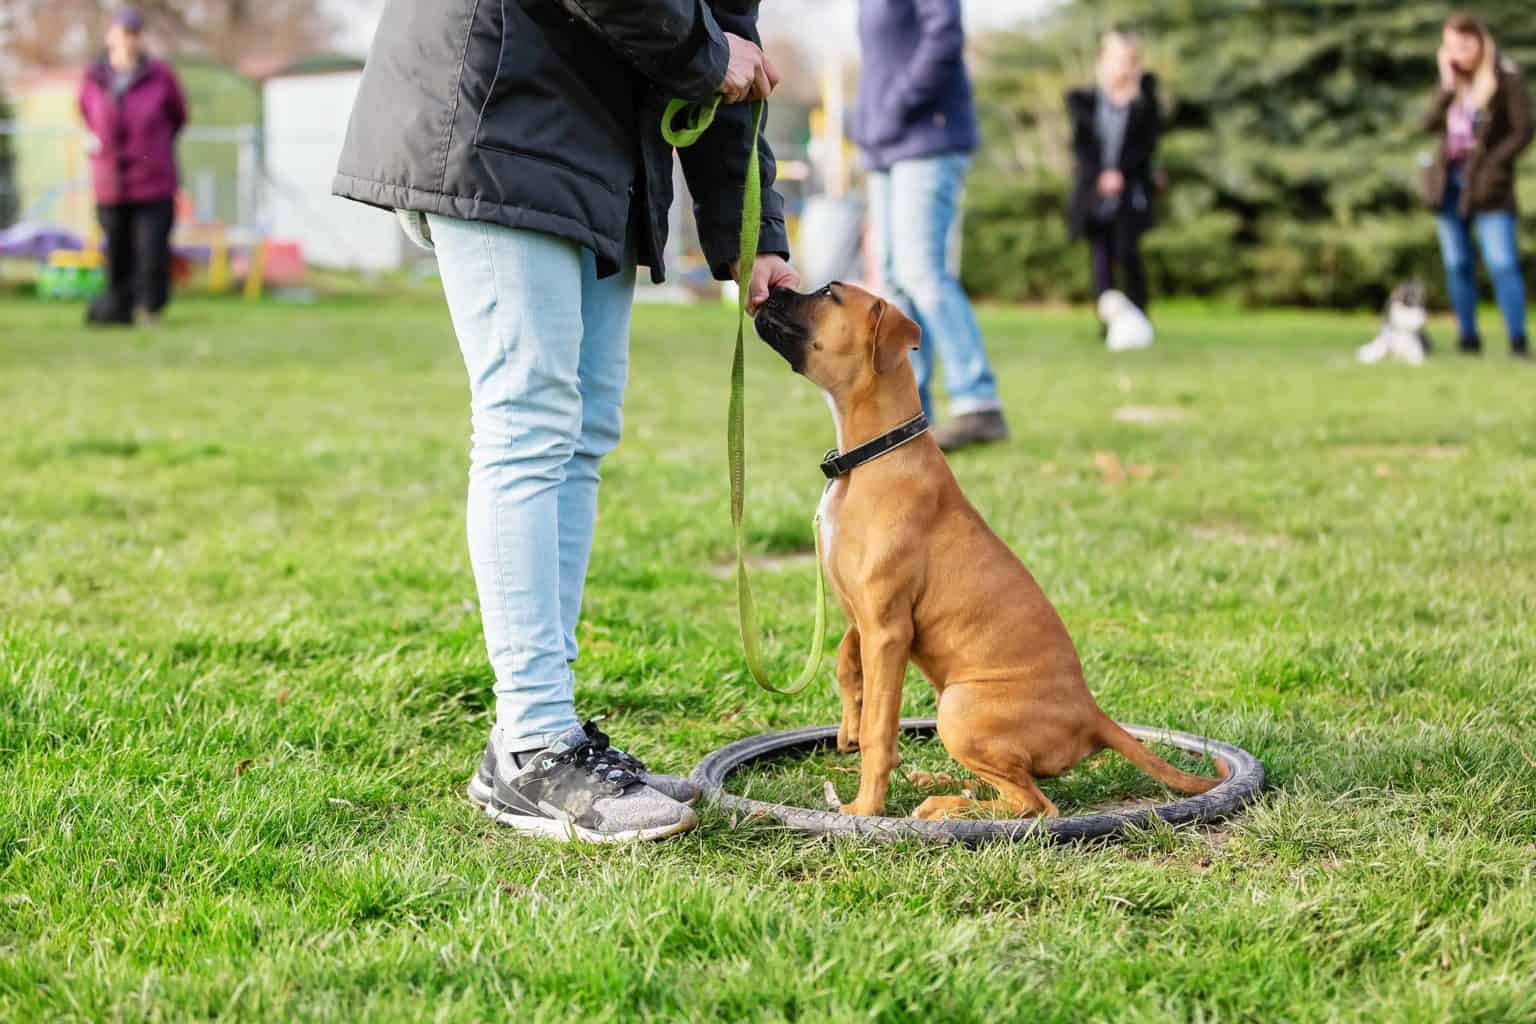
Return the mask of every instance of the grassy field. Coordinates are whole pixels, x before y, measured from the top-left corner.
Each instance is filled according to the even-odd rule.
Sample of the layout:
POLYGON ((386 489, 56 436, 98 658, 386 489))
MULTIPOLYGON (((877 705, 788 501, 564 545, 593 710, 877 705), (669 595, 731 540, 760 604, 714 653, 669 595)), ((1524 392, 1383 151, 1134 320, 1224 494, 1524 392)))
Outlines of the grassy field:
MULTIPOLYGON (((488 679, 462 532, 468 393, 444 311, 435 303, 341 301, 306 309, 186 301, 158 333, 84 334, 76 309, 0 302, 0 1019, 865 1020, 1536 1021, 1536 371, 1499 355, 1412 370, 1351 365, 1374 318, 1164 308, 1159 349, 1111 359, 1082 313, 983 313, 1017 439, 955 460, 967 492, 1039 577, 1074 632, 1099 701, 1119 719, 1200 732, 1246 746, 1266 764, 1271 789, 1243 818, 1212 829, 1148 830, 1112 847, 876 848, 807 839, 707 812, 700 830, 662 845, 577 849, 515 838, 470 810, 461 793, 488 729, 488 679)), ((756 692, 741 668, 731 605, 723 434, 728 312, 641 308, 624 444, 608 465, 579 669, 581 707, 657 767, 685 771, 714 746, 766 729, 834 721, 832 681, 790 700, 756 692)), ((765 563, 756 580, 775 665, 790 670, 809 635, 809 523, 830 430, 821 398, 759 345, 749 365, 750 531, 765 563)), ((850 761, 822 756, 793 768, 808 801, 827 778, 851 795, 850 761)), ((1141 785, 1111 758, 1088 769, 1110 789, 1141 785)), ((931 693, 914 680, 908 711, 931 710, 931 693)))

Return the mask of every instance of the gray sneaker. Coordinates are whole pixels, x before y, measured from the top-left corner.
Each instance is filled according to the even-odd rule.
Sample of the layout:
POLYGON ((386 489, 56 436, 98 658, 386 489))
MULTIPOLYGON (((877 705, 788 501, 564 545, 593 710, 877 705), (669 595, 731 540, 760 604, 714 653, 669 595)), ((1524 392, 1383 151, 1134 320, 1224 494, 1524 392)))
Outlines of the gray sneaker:
MULTIPOLYGON (((651 773, 639 759, 624 751, 612 746, 609 737, 598 728, 595 721, 589 720, 581 728, 598 749, 603 750, 621 767, 626 768, 651 788, 679 802, 690 805, 694 804, 702 794, 701 787, 689 779, 672 775, 651 773)), ((496 759, 492 740, 488 740, 477 775, 483 790, 489 791, 494 785, 496 759)), ((521 754, 518 760, 524 764, 531 755, 521 754)))
POLYGON ((573 727, 542 751, 514 754, 501 750, 500 730, 494 728, 480 767, 468 786, 468 798, 493 819, 515 830, 561 840, 603 843, 659 839, 693 829, 698 821, 692 809, 647 785, 615 752, 599 732, 600 744, 582 727, 573 727))
POLYGON ((933 436, 942 450, 948 452, 978 444, 1006 441, 1009 437, 1009 431, 1001 410, 988 410, 958 415, 934 429, 933 436))

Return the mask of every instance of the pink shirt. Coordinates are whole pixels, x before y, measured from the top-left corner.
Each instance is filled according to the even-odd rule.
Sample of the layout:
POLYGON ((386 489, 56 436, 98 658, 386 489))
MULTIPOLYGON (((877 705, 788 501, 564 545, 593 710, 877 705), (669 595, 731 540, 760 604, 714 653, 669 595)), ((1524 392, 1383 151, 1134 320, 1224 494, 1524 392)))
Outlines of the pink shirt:
POLYGON ((1448 159, 1454 163, 1463 162, 1476 146, 1476 136, 1475 129, 1478 110, 1459 98, 1452 103, 1448 110, 1447 117, 1446 150, 1448 159))

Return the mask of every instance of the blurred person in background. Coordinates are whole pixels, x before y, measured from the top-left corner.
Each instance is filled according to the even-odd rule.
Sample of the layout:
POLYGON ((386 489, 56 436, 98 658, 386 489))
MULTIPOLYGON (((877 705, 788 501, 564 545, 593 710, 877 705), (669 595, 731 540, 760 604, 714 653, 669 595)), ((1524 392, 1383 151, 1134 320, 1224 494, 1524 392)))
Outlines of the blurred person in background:
POLYGON ((1531 100, 1517 66, 1499 54, 1488 28, 1476 17, 1459 13, 1445 23, 1437 56, 1440 79, 1424 125, 1441 139, 1425 178, 1425 200, 1437 217, 1439 239, 1451 300, 1457 317, 1461 352, 1477 355, 1482 350, 1477 321, 1478 292, 1473 237, 1475 231, 1515 357, 1529 358, 1524 284, 1516 240, 1516 159, 1533 139, 1531 100))
MULTIPOLYGON (((479 3, 474 0, 388 0, 360 84, 332 189, 338 195, 396 211, 413 240, 433 249, 469 383, 472 434, 467 511, 468 540, 488 655, 495 677, 496 719, 467 794, 489 817, 522 833, 593 842, 658 839, 694 828, 697 785, 653 773, 575 712, 573 662, 597 512, 600 463, 619 443, 637 264, 662 281, 674 156, 659 130, 666 100, 724 101, 697 143, 677 151, 694 205, 702 249, 717 280, 731 279, 738 257, 745 177, 753 138, 751 100, 766 99, 779 78, 758 43, 756 4, 737 0, 548 0, 538 3, 479 3)), ((761 234, 747 289, 754 312, 774 287, 795 287, 773 154, 761 145, 761 234)))
POLYGON ((1154 224, 1154 160, 1161 128, 1155 76, 1142 68, 1140 38, 1127 31, 1111 31, 1103 36, 1097 58, 1097 85, 1071 90, 1065 98, 1071 125, 1075 188, 1069 204, 1069 225, 1074 238, 1085 238, 1090 242, 1095 297, 1118 287, 1144 314, 1148 308, 1148 282, 1140 250, 1140 236, 1154 224))
POLYGON ((971 154, 978 145, 978 127, 963 53, 965 41, 959 0, 860 0, 858 23, 862 62, 853 134, 869 170, 869 202, 872 233, 884 289, 922 326, 922 346, 912 356, 924 412, 934 416, 930 390, 934 359, 942 366, 951 419, 934 430, 935 438, 946 452, 979 443, 1006 440, 1008 433, 992 369, 973 310, 950 264, 951 247, 957 244, 961 200, 971 154))
POLYGON ((79 109, 93 140, 90 156, 99 223, 106 237, 107 292, 91 306, 91 322, 131 324, 138 308, 148 323, 156 323, 169 298, 171 270, 170 242, 178 180, 175 156, 176 138, 188 120, 186 104, 178 79, 167 63, 148 57, 143 46, 144 20, 137 10, 121 9, 113 15, 106 35, 106 53, 86 70, 79 92, 79 109))

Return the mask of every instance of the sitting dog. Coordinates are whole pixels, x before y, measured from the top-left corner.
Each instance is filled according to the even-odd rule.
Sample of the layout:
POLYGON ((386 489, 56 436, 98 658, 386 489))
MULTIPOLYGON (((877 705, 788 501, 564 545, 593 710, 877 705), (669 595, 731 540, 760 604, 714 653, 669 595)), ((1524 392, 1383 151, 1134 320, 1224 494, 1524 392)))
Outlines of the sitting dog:
POLYGON ((1106 329, 1105 341, 1108 349, 1113 352, 1148 347, 1152 345, 1155 337, 1153 326, 1142 310, 1120 291, 1111 289, 1103 293, 1098 300, 1098 314, 1106 329))
POLYGON ((1357 361, 1366 364, 1373 364, 1392 359, 1416 366, 1421 366, 1432 347, 1426 329, 1427 317, 1424 286, 1417 282, 1409 282, 1399 286, 1392 292, 1386 309, 1384 322, 1380 332, 1372 341, 1357 351, 1357 361))
POLYGON ((850 624, 838 650, 838 680, 842 703, 838 750, 862 752, 857 799, 840 807, 846 814, 879 815, 885 807, 889 773, 895 768, 903 681, 909 659, 928 677, 938 693, 938 735, 956 761, 996 788, 1002 799, 982 804, 961 796, 930 796, 915 812, 924 819, 969 814, 979 808, 1012 816, 1058 813, 1034 779, 1058 775, 1104 747, 1117 751, 1149 775, 1183 793, 1204 793, 1220 781, 1184 773, 1158 757, 1101 711, 1086 686, 1080 660, 1062 621, 1028 571, 968 502, 923 420, 908 351, 919 347, 920 329, 900 309, 856 287, 835 282, 812 294, 775 289, 754 318, 758 334, 798 372, 825 391, 833 410, 839 451, 822 462, 829 481, 819 512, 824 568, 850 624))

